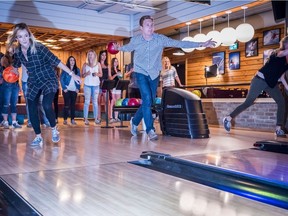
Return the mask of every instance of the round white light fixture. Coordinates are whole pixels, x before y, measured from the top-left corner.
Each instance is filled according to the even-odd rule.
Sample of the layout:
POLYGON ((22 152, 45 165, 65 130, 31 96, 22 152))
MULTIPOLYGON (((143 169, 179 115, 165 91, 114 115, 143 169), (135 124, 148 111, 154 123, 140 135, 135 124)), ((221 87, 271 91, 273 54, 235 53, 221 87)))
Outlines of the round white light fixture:
MULTIPOLYGON (((187 29, 188 36, 183 38, 182 41, 192 41, 193 42, 194 41, 192 36, 191 38, 189 35, 190 32, 189 27, 191 24, 191 22, 188 22, 186 23, 188 30, 187 29)), ((182 48, 183 51, 187 53, 189 53, 195 50, 195 48, 182 48)))
POLYGON ((216 42, 215 46, 213 48, 219 47, 220 46, 222 42, 221 39, 221 35, 219 31, 215 30, 215 20, 217 17, 216 15, 212 15, 211 17, 213 20, 213 30, 209 32, 208 31, 207 38, 209 39, 213 38, 211 39, 216 42))
POLYGON ((254 36, 255 31, 252 25, 245 23, 246 19, 245 18, 245 12, 248 7, 246 6, 244 6, 240 8, 242 8, 244 12, 244 23, 240 24, 236 29, 236 36, 239 42, 247 42, 251 40, 254 36))
POLYGON ((225 28, 221 30, 220 34, 221 34, 222 47, 223 46, 229 46, 234 44, 237 39, 236 36, 236 30, 234 28, 230 27, 229 26, 229 16, 231 12, 232 11, 226 11, 226 13, 228 17, 228 27, 225 28))
POLYGON ((216 42, 215 46, 213 48, 219 47, 221 44, 222 43, 221 36, 220 32, 216 30, 211 30, 213 31, 208 32, 207 37, 209 39, 213 38, 211 39, 216 42))
POLYGON ((227 28, 222 29, 220 33, 221 35, 221 37, 222 45, 227 46, 233 45, 237 39, 236 34, 236 30, 234 28, 230 27, 225 27, 227 28))
MULTIPOLYGON (((200 33, 194 36, 194 41, 197 42, 206 42, 208 39, 208 37, 204 34, 201 32, 202 30, 202 23, 203 19, 198 19, 200 27, 200 32, 200 33)), ((198 47, 195 49, 199 50, 203 50, 207 47, 198 47)))
MULTIPOLYGON (((208 38, 205 34, 201 33, 194 36, 194 41, 197 42, 205 42, 209 39, 208 38)), ((199 50, 203 50, 207 47, 198 47, 195 49, 199 50)))
POLYGON ((247 42, 251 40, 254 36, 255 31, 252 25, 251 25, 247 23, 243 23, 239 25, 236 29, 236 38, 237 38, 239 42, 247 42))
MULTIPOLYGON (((195 48, 182 48, 183 51, 187 53, 189 53, 195 50, 195 48)), ((190 41, 194 42, 194 41, 193 37, 188 36, 186 37, 185 37, 181 40, 184 41, 190 41)))

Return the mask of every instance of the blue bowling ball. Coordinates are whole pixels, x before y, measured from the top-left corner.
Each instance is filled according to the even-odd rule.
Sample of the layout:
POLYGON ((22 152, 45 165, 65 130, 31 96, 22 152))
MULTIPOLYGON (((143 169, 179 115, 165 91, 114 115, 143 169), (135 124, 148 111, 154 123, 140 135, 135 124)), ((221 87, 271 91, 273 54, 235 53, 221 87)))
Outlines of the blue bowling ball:
POLYGON ((161 105, 162 98, 160 97, 156 97, 154 101, 154 104, 157 105, 161 105))
POLYGON ((124 100, 123 98, 122 105, 123 106, 128 106, 129 98, 125 98, 124 100))

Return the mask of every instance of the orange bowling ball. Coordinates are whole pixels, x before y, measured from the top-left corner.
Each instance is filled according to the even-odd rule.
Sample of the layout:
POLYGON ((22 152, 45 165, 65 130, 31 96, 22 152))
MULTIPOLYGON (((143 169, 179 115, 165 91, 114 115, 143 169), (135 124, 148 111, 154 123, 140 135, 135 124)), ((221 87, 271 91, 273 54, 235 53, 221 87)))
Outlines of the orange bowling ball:
POLYGON ((112 41, 108 43, 107 47, 107 51, 111 54, 117 54, 119 51, 114 48, 113 43, 117 43, 114 41, 112 41))
POLYGON ((8 67, 3 70, 3 74, 2 75, 4 80, 9 83, 14 83, 19 80, 19 74, 16 74, 14 71, 13 67, 11 66, 8 67))

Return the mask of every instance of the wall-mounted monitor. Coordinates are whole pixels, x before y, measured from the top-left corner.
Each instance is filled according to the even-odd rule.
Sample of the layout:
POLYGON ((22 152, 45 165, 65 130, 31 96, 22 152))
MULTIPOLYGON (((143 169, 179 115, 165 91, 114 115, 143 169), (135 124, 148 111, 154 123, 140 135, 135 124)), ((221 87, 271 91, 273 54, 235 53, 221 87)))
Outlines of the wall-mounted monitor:
POLYGON ((205 66, 204 73, 205 78, 214 77, 216 77, 218 73, 218 69, 217 64, 214 64, 210 66, 205 66))
MULTIPOLYGON (((278 22, 276 23, 283 21, 285 19, 285 15, 286 7, 288 7, 287 2, 285 0, 279 1, 273 1, 275 0, 271 1, 272 5, 272 6, 274 17, 275 22, 278 22)), ((287 15, 288 17, 288 14, 287 15)))

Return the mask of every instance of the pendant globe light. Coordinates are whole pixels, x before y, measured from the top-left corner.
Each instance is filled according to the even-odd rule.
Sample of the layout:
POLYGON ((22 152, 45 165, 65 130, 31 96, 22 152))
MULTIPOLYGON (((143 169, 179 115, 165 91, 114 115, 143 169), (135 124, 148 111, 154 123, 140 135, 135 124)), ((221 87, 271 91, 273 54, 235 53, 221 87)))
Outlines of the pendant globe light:
POLYGON ((244 23, 240 24, 236 29, 236 35, 239 42, 247 42, 251 40, 254 36, 255 31, 252 25, 245 23, 245 12, 248 7, 246 6, 244 6, 240 8, 242 8, 244 12, 244 23))
POLYGON ((219 31, 215 30, 215 20, 217 16, 216 15, 212 15, 211 17, 213 20, 213 30, 209 32, 208 31, 207 37, 208 39, 212 38, 212 40, 216 42, 215 46, 213 48, 219 47, 220 46, 222 42, 221 39, 221 35, 219 31))
MULTIPOLYGON (((203 19, 199 19, 198 21, 200 22, 200 33, 194 36, 194 41, 197 42, 205 42, 209 39, 208 38, 205 34, 201 33, 201 28, 202 30, 201 22, 202 24, 203 19)), ((203 50, 207 47, 198 47, 195 49, 199 50, 203 50)))
POLYGON ((221 34, 222 46, 230 46, 234 44, 237 39, 236 34, 236 30, 234 28, 230 27, 229 26, 229 16, 231 12, 232 11, 226 11, 226 13, 228 16, 228 27, 225 28, 221 30, 221 34))
MULTIPOLYGON (((188 36, 183 38, 182 41, 193 41, 191 42, 195 41, 193 39, 193 37, 189 36, 189 31, 190 33, 189 27, 191 24, 191 22, 187 22, 186 24, 188 29, 188 36)), ((184 52, 189 53, 195 50, 195 48, 182 48, 182 49, 184 52)))

